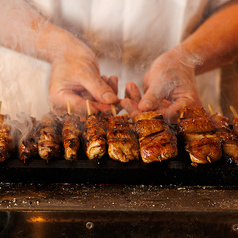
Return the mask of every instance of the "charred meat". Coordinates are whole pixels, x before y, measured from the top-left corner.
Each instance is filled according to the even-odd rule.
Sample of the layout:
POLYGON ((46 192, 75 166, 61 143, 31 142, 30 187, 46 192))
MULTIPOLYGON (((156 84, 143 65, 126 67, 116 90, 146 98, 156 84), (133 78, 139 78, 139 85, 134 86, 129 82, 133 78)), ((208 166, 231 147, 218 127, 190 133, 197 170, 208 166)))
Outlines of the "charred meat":
POLYGON ((136 131, 139 137, 140 150, 140 154, 142 159, 144 163, 150 163, 154 161, 161 161, 169 159, 174 157, 178 155, 177 143, 177 139, 174 133, 170 129, 168 125, 164 121, 162 115, 155 111, 150 112, 145 112, 138 115, 134 118, 136 125, 136 131))
POLYGON ((13 140, 12 131, 11 133, 12 128, 10 124, 10 117, 6 115, 0 114, 0 162, 2 162, 10 158, 13 152, 14 148, 13 144, 13 140))
POLYGON ((50 112, 43 117, 39 124, 39 126, 37 130, 37 136, 39 137, 38 148, 38 152, 40 157, 45 160, 50 160, 54 158, 58 158, 59 157, 61 152, 62 138, 62 131, 61 124, 58 118, 54 113, 50 112))
POLYGON ((230 128, 229 121, 229 120, 227 117, 219 115, 218 113, 211 115, 211 119, 216 129, 216 131, 217 135, 221 137, 222 141, 222 146, 223 156, 229 160, 233 162, 234 162, 238 163, 238 139, 237 137, 230 128))
POLYGON ((36 136, 36 127, 37 123, 36 118, 32 117, 26 117, 24 121, 24 122, 19 124, 18 127, 20 130, 20 138, 18 144, 19 142, 19 148, 18 148, 20 160, 23 160, 25 164, 26 160, 28 160, 37 156, 38 152, 38 140, 36 136))
POLYGON ((106 133, 104 124, 100 115, 90 114, 85 122, 85 130, 83 134, 85 145, 85 152, 87 156, 90 160, 95 159, 99 159, 106 153, 107 149, 106 133))
POLYGON ((131 160, 139 160, 139 147, 137 135, 135 130, 135 126, 134 124, 129 122, 129 118, 128 115, 122 115, 120 116, 110 116, 106 118, 105 119, 105 123, 107 130, 107 135, 108 151, 109 157, 116 161, 124 162, 125 163, 130 161, 131 160))
POLYGON ((180 112, 180 117, 177 124, 178 137, 185 141, 185 150, 189 153, 191 161, 192 161, 192 165, 203 164, 211 163, 221 159, 222 155, 222 139, 216 134, 216 130, 214 125, 211 119, 208 115, 203 107, 194 107, 190 108, 185 106, 180 112))
POLYGON ((64 115, 62 122, 62 136, 64 152, 64 158, 67 160, 76 160, 78 157, 78 153, 80 146, 80 140, 82 133, 80 127, 80 118, 76 115, 67 113, 67 114, 64 115))

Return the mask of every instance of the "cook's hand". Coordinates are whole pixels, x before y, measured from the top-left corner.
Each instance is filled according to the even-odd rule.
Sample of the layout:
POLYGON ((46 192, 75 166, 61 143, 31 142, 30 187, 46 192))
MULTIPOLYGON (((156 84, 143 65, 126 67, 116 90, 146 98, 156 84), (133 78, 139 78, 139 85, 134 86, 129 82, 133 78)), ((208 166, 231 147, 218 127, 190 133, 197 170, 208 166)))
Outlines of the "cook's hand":
POLYGON ((144 79, 143 84, 144 95, 138 105, 138 108, 140 111, 159 110, 166 120, 170 120, 170 121, 175 122, 178 116, 178 110, 182 108, 184 105, 189 106, 201 106, 202 104, 199 95, 195 79, 195 67, 197 64, 201 64, 201 60, 197 57, 191 56, 187 53, 183 52, 179 48, 175 48, 160 56, 154 61, 151 67, 147 73, 144 79))
POLYGON ((120 103, 121 107, 125 109, 127 111, 131 118, 134 118, 137 114, 141 113, 141 112, 138 107, 138 103, 140 102, 141 98, 141 94, 137 86, 132 82, 128 82, 126 85, 125 94, 125 98, 120 101, 120 103))
POLYGON ((49 89, 49 99, 52 103, 54 108, 57 112, 62 112, 66 111, 67 105, 67 101, 70 101, 70 105, 71 111, 79 115, 83 118, 87 116, 86 99, 93 99, 90 103, 92 113, 96 113, 98 111, 105 113, 111 110, 110 104, 115 103, 119 101, 114 91, 100 75, 98 62, 94 54, 85 44, 73 37, 72 37, 63 55, 55 56, 52 62, 52 66, 49 89))

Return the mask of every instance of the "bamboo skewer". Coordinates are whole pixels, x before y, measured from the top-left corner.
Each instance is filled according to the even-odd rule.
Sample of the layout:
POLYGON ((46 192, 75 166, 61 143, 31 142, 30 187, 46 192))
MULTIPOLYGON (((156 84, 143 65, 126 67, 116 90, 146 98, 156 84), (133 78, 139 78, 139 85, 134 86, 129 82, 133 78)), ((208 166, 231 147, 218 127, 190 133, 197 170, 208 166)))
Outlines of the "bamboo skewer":
POLYGON ((207 157, 207 161, 210 163, 212 163, 212 161, 210 157, 208 155, 207 157))
POLYGON ((69 115, 71 114, 70 103, 69 99, 67 102, 67 111, 69 115))
POLYGON ((211 105, 212 104, 208 104, 208 107, 212 115, 214 115, 214 111, 211 105))
POLYGON ((112 114, 115 118, 117 114, 116 112, 116 109, 114 104, 111 104, 111 108, 112 114))
POLYGON ((235 117, 238 117, 238 115, 234 107, 233 107, 231 104, 230 109, 235 117))
POLYGON ((162 163, 161 156, 162 155, 157 155, 159 156, 157 157, 160 163, 161 161, 162 163))
POLYGON ((91 111, 90 104, 89 100, 86 100, 87 109, 88 115, 88 116, 91 115, 91 111))
MULTIPOLYGON (((180 117, 181 118, 185 117, 184 116, 184 112, 185 111, 181 112, 180 117)), ((184 102, 182 104, 183 108, 187 106, 186 105, 184 102)))

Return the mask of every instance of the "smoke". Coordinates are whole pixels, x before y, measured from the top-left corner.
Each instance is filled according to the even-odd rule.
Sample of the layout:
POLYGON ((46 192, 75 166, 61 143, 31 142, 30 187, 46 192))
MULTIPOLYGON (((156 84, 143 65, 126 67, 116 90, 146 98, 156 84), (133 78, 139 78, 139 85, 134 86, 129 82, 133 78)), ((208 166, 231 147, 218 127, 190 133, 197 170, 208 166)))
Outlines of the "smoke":
MULTIPOLYGON (((35 56, 35 45, 38 33, 32 29, 33 24, 32 19, 34 12, 30 8, 25 1, 20 0, 1 0, 0 15, 0 36, 1 34, 0 41, 1 45, 14 49, 19 50, 31 55, 35 56)), ((37 23, 42 25, 42 22, 37 23)))
MULTIPOLYGON (((5 46, 0 48, 0 99, 2 102, 2 108, 1 112, 9 114, 14 119, 17 113, 24 112, 29 113, 29 103, 32 103, 31 115, 39 118, 50 109, 47 100, 49 74, 51 69, 51 65, 48 62, 40 60, 46 54, 46 50, 39 43, 39 37, 47 28, 49 21, 50 20, 42 16, 37 9, 33 9, 25 0, 4 0, 0 2, 0 45, 5 46), (18 53, 15 51, 23 52, 25 54, 18 53)), ((60 46, 61 51, 55 48, 61 39, 56 39, 56 42, 52 40, 48 41, 47 45, 51 51, 57 52, 57 57, 60 58, 66 47, 63 45, 60 46)), ((49 39, 51 39, 50 35, 55 33, 48 31, 49 39)), ((51 57, 56 57, 53 53, 51 57)))

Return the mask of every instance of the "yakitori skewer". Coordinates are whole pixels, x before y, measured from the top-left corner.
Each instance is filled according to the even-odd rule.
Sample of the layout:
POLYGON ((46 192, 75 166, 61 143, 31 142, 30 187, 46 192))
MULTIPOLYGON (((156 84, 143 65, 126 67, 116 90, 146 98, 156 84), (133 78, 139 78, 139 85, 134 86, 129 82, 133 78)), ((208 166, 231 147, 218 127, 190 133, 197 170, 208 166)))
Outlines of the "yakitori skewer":
POLYGON ((228 118, 217 113, 214 113, 214 111, 210 109, 212 116, 211 114, 211 119, 215 127, 217 136, 218 136, 221 138, 222 146, 222 151, 223 157, 233 161, 236 160, 236 159, 238 155, 238 140, 237 138, 232 131, 230 127, 229 118, 228 118))
POLYGON ((76 115, 71 113, 70 102, 71 101, 67 101, 67 109, 68 113, 65 114, 62 121, 62 136, 64 152, 64 158, 67 160, 77 160, 78 158, 78 154, 80 147, 80 143, 82 132, 81 133, 80 122, 80 117, 76 115))
MULTIPOLYGON (((10 118, 9 116, 4 114, 0 114, 0 162, 2 162, 10 158, 12 154, 14 149, 13 142, 14 139, 12 133, 12 127, 10 124, 10 118)), ((0 109, 1 111, 1 107, 0 105, 0 109)), ((1 104, 2 106, 2 103, 1 104)))
POLYGON ((139 145, 137 136, 135 130, 135 125, 129 122, 129 117, 127 114, 118 116, 117 115, 116 109, 114 104, 111 104, 111 108, 112 116, 108 116, 105 120, 105 124, 107 129, 108 154, 111 159, 122 162, 128 162, 131 160, 138 160, 139 158, 139 145))
POLYGON ((86 101, 88 116, 85 122, 85 126, 83 135, 85 147, 85 152, 87 156, 90 160, 94 160, 93 159, 97 161, 102 158, 102 156, 106 153, 107 147, 106 134, 106 130, 104 124, 100 115, 100 113, 96 114, 92 114, 90 106, 90 102, 91 101, 87 100, 86 101))
POLYGON ((163 161, 175 157, 178 153, 177 143, 177 139, 174 133, 170 129, 167 123, 163 120, 163 116, 161 115, 159 111, 152 111, 148 112, 144 112, 138 115, 134 119, 136 126, 136 131, 139 138, 140 149, 140 153, 143 163, 150 163, 156 161, 162 162, 163 161))
POLYGON ((39 137, 38 146, 38 152, 40 157, 48 162, 48 161, 52 159, 59 158, 60 154, 61 154, 62 140, 62 128, 61 123, 57 115, 51 111, 50 112, 44 115, 41 120, 38 127, 37 132, 37 136, 39 137))
POLYGON ((36 137, 36 129, 37 123, 36 118, 31 116, 31 103, 29 103, 28 110, 28 115, 26 114, 22 114, 23 118, 23 122, 18 124, 21 136, 20 134, 19 138, 20 138, 18 143, 19 147, 19 155, 21 161, 22 159, 24 163, 28 160, 35 157, 37 155, 38 151, 38 140, 36 137))
POLYGON ((212 122, 210 118, 203 107, 184 107, 180 112, 183 116, 178 119, 177 128, 178 126, 178 137, 182 139, 185 143, 185 149, 189 154, 193 165, 211 163, 221 159, 222 156, 221 139, 215 132, 215 127, 212 122))

